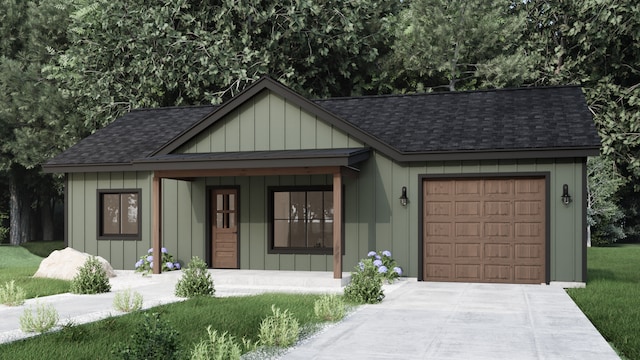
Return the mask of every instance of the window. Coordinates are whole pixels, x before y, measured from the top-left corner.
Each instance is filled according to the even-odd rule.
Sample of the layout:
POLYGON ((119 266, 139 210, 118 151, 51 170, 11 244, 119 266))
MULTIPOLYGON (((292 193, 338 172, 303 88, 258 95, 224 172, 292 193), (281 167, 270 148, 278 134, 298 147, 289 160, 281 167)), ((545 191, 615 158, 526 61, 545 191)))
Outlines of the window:
POLYGON ((298 187, 294 188, 270 188, 270 205, 271 217, 270 221, 271 227, 270 251, 280 253, 332 253, 333 241, 333 192, 331 187, 312 187, 303 188, 298 187))
POLYGON ((140 199, 141 191, 138 189, 134 190, 98 190, 98 239, 140 239, 141 227, 141 222, 140 199))

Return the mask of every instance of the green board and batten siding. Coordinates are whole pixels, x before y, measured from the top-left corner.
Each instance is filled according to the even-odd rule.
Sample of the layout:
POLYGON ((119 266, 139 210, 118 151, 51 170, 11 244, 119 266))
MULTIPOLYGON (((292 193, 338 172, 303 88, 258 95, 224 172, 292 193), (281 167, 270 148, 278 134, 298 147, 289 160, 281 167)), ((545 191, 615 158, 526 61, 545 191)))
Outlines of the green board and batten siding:
MULTIPOLYGON (((550 277, 552 281, 582 281, 582 238, 584 223, 580 211, 570 211, 559 202, 562 184, 567 183, 572 191, 573 203, 569 206, 581 208, 584 201, 581 189, 583 185, 582 159, 510 160, 398 163, 373 150, 371 157, 360 166, 359 178, 345 178, 345 230, 343 271, 350 271, 369 250, 390 250, 407 275, 417 278, 419 269, 419 205, 420 175, 449 174, 453 177, 462 174, 534 173, 549 174, 550 186, 550 277), (403 185, 408 189, 409 205, 403 208, 398 199, 403 185)), ((267 190, 270 186, 293 185, 332 185, 332 175, 274 176, 201 178, 191 182, 163 179, 162 224, 163 244, 184 264, 193 255, 206 258, 207 188, 213 186, 238 186, 240 191, 240 267, 244 269, 267 269, 332 271, 332 257, 327 255, 267 254, 267 190)), ((69 199, 73 213, 69 215, 69 246, 105 257, 117 268, 131 269, 138 257, 146 253, 151 244, 150 205, 151 173, 85 173, 69 174, 69 199), (142 240, 96 240, 96 192, 98 188, 142 188, 142 240)), ((358 148, 366 145, 272 93, 263 91, 180 147, 177 153, 338 148, 358 148)))
POLYGON ((90 173, 71 173, 67 175, 67 190, 69 204, 67 217, 68 225, 68 246, 80 251, 95 255, 101 256, 108 260, 115 269, 132 269, 138 258, 147 252, 151 243, 151 192, 152 174, 148 172, 109 172, 99 173, 94 172, 90 173), (100 189, 141 189, 142 223, 141 241, 131 240, 97 240, 97 206, 98 196, 96 192, 100 189))

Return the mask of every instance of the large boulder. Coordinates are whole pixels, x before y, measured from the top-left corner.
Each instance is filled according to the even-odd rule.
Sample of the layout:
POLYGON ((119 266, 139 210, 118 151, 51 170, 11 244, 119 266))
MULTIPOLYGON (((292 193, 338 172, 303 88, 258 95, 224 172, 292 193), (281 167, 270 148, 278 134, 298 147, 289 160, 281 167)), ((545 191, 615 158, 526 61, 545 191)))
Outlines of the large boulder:
MULTIPOLYGON (((67 280, 71 280, 79 273, 79 268, 83 266, 86 261, 92 255, 81 252, 72 248, 68 247, 66 249, 53 251, 47 258, 43 259, 34 277, 53 278, 67 280)), ((103 258, 98 256, 96 257, 100 262, 108 277, 115 277, 116 275, 111 265, 103 258)))

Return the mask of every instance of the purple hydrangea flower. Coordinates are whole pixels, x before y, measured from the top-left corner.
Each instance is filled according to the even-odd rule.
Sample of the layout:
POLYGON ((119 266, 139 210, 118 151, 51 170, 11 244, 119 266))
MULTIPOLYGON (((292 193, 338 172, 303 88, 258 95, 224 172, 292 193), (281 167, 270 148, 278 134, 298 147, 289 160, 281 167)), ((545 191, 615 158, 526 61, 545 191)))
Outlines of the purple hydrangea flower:
POLYGON ((149 248, 148 251, 149 255, 150 254, 153 252, 153 248, 149 248))
POLYGON ((400 276, 402 275, 402 269, 399 267, 395 267, 394 266, 393 271, 396 273, 400 276))
POLYGON ((391 252, 387 250, 386 250, 382 252, 382 255, 387 257, 391 257, 391 252))
POLYGON ((383 264, 382 261, 379 259, 377 259, 373 261, 373 265, 375 265, 377 267, 383 266, 381 265, 383 264))
POLYGON ((371 251, 366 255, 369 257, 376 256, 376 252, 375 251, 371 251))
POLYGON ((164 247, 161 248, 161 253, 165 254, 168 253, 167 249, 164 247))
POLYGON ((175 264, 174 262, 174 266, 176 270, 180 270, 181 268, 181 267, 180 263, 176 262, 175 264))
POLYGON ((142 267, 143 261, 144 260, 139 260, 135 263, 135 267, 136 269, 140 267, 141 265, 142 267))
POLYGON ((146 260, 150 262, 154 261, 153 260, 153 256, 152 255, 148 255, 150 256, 147 256, 146 260))
POLYGON ((388 270, 386 266, 382 265, 384 266, 380 266, 378 269, 378 272, 381 273, 387 273, 388 270))
POLYGON ((377 254, 376 253, 375 258, 378 260, 382 259, 381 258, 381 256, 377 254))
POLYGON ((169 270, 173 270, 174 266, 175 265, 171 262, 168 262, 165 264, 166 266, 169 270))
POLYGON ((358 265, 360 270, 364 270, 364 264, 363 262, 359 262, 358 265))

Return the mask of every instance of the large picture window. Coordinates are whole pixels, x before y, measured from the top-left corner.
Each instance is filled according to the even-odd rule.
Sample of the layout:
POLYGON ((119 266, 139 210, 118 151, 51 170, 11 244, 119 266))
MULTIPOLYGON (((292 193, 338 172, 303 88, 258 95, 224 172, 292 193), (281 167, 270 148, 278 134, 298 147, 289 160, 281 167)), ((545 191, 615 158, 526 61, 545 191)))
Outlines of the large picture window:
POLYGON ((98 190, 98 239, 140 239, 141 226, 140 225, 141 220, 140 201, 140 190, 98 190))
POLYGON ((290 253, 332 253, 333 241, 333 192, 331 187, 298 187, 294 188, 270 188, 271 233, 270 248, 271 252, 290 253))

